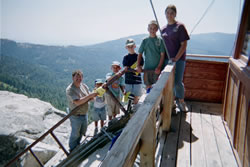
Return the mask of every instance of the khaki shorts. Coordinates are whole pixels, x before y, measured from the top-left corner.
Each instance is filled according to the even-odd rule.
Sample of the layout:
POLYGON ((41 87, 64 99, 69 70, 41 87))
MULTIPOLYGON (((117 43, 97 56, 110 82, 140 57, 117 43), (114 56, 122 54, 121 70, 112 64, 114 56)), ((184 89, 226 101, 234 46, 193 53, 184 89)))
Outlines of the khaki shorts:
POLYGON ((115 103, 113 99, 112 99, 110 95, 106 94, 105 93, 105 98, 107 105, 108 112, 108 116, 113 116, 119 114, 120 114, 120 109, 119 105, 115 103))
POLYGON ((145 71, 144 74, 144 83, 147 87, 148 86, 152 85, 157 82, 159 75, 160 74, 157 74, 153 71, 145 71))

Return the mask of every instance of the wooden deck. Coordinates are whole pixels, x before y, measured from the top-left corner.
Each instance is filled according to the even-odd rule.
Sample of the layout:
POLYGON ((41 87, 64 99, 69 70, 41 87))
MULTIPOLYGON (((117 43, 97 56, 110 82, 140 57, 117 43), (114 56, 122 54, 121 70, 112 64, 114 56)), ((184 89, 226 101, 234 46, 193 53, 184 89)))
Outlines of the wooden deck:
POLYGON ((160 166, 163 167, 171 167, 175 166, 182 167, 190 166, 197 167, 214 167, 227 166, 234 167, 238 166, 234 153, 233 149, 231 146, 229 138, 224 126, 224 124, 221 116, 222 106, 221 104, 206 103, 192 102, 188 102, 190 112, 186 113, 179 113, 176 115, 172 116, 171 132, 168 133, 163 148, 162 156, 160 166))

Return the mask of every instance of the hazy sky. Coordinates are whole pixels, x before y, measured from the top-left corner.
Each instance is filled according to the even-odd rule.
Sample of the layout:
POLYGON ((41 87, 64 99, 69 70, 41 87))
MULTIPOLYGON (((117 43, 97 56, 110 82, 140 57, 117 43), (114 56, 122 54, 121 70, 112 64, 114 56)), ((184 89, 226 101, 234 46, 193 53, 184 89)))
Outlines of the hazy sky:
MULTIPOLYGON (((28 42, 44 44, 79 45, 91 44, 138 34, 147 33, 147 25, 150 20, 154 19, 154 17, 149 0, 1 0, 1 38, 6 38, 23 42, 28 42)), ((243 0, 215 0, 212 7, 193 33, 194 34, 200 33, 215 32, 236 33, 238 27, 238 23, 242 8, 243 0)), ((185 24, 189 33, 198 21, 212 0, 153 0, 156 12, 161 26, 167 23, 164 12, 165 9, 168 4, 175 4, 177 7, 177 19, 185 24)))

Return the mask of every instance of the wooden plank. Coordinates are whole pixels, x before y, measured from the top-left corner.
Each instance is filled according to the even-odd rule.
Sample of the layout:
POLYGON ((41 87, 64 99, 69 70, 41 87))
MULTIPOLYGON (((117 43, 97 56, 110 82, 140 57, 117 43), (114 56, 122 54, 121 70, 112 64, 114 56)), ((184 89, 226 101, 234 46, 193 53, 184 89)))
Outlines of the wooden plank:
POLYGON ((176 155, 178 147, 178 140, 181 116, 181 114, 176 114, 178 115, 172 116, 171 127, 172 131, 168 132, 166 141, 163 149, 163 153, 162 158, 161 167, 175 167, 176 165, 176 159, 177 155, 176 155))
POLYGON ((198 60, 192 59, 188 59, 186 62, 186 67, 190 67, 203 68, 212 69, 227 70, 228 64, 229 63, 214 61, 198 60))
POLYGON ((233 85, 234 83, 232 77, 231 78, 232 73, 230 70, 229 74, 228 89, 226 90, 227 92, 226 102, 224 112, 224 118, 229 125, 230 119, 230 115, 231 115, 230 113, 231 109, 231 105, 233 90, 233 85))
POLYGON ((188 89, 186 90, 185 91, 185 99, 190 100, 195 100, 199 101, 210 102, 221 103, 222 101, 222 97, 220 93, 221 92, 215 91, 202 90, 192 89, 188 89))
POLYGON ((217 146, 219 153, 222 165, 223 166, 237 167, 238 165, 234 155, 233 148, 232 148, 227 135, 224 127, 222 118, 219 116, 211 115, 213 127, 215 135, 215 139, 216 139, 217 146))
POLYGON ((228 67, 227 72, 227 76, 225 80, 225 86, 223 96, 224 96, 223 99, 223 119, 225 117, 226 113, 227 102, 227 98, 229 93, 229 89, 230 83, 229 85, 230 77, 230 70, 228 67))
POLYGON ((229 61, 229 66, 231 70, 235 75, 236 77, 237 75, 238 81, 239 79, 246 88, 246 90, 244 90, 248 93, 246 94, 250 94, 250 87, 248 86, 250 82, 250 71, 245 68, 246 64, 241 61, 242 60, 237 60, 230 58, 229 61))
MULTIPOLYGON (((250 128, 249 124, 248 126, 248 127, 246 139, 245 142, 246 140, 245 145, 245 152, 244 156, 245 154, 244 158, 244 162, 242 163, 244 163, 244 167, 249 167, 250 163, 249 160, 250 162, 250 129, 249 131, 250 128)), ((249 122, 247 123, 250 124, 249 122)))
POLYGON ((204 79, 192 78, 190 78, 186 77, 186 79, 185 77, 183 81, 184 83, 186 91, 188 89, 199 89, 204 90, 219 91, 219 94, 223 89, 224 85, 224 81, 220 81, 204 79))
POLYGON ((203 111, 204 113, 216 115, 222 115, 222 104, 218 103, 208 103, 200 102, 201 108, 206 109, 206 111, 203 111))
POLYGON ((192 108, 191 126, 192 128, 192 141, 196 141, 191 143, 191 161, 192 167, 201 167, 206 166, 206 162, 203 137, 202 132, 201 116, 200 111, 200 107, 196 104, 195 106, 193 103, 192 108))
POLYGON ((245 142, 244 157, 244 163, 243 161, 244 167, 249 167, 250 165, 250 102, 249 95, 250 97, 249 93, 246 97, 246 101, 248 102, 248 106, 246 106, 247 108, 246 107, 247 115, 247 122, 246 133, 245 142))
POLYGON ((190 159, 191 152, 190 147, 190 132, 191 128, 190 121, 190 112, 187 113, 181 112, 181 118, 180 133, 178 143, 178 150, 177 157, 176 166, 183 167, 190 167, 191 164, 190 159))
POLYGON ((236 124, 237 129, 236 134, 234 140, 235 138, 235 147, 238 152, 238 154, 240 158, 241 162, 243 162, 244 156, 244 148, 246 132, 247 118, 247 111, 246 106, 247 108, 246 102, 246 98, 244 92, 244 87, 241 87, 240 95, 239 100, 239 105, 240 103, 239 109, 239 113, 237 125, 236 124))
POLYGON ((156 140, 155 142, 156 136, 156 119, 155 112, 151 112, 150 116, 145 127, 141 136, 141 140, 140 155, 140 165, 144 167, 155 167, 155 154, 156 140))
POLYGON ((160 167, 161 166, 161 162, 163 159, 163 155, 165 143, 167 136, 167 132, 162 132, 162 134, 160 138, 159 142, 156 149, 155 160, 156 167, 160 167))
POLYGON ((171 123, 171 116, 173 103, 174 97, 174 91, 173 93, 174 85, 174 72, 170 74, 168 81, 163 91, 163 100, 162 98, 163 104, 163 111, 161 112, 162 122, 162 129, 165 131, 169 131, 171 123))
POLYGON ((194 78, 204 79, 215 80, 224 81, 226 76, 227 71, 222 71, 217 69, 213 69, 199 68, 190 67, 186 67, 185 70, 184 75, 185 77, 194 78))
POLYGON ((205 151, 206 162, 206 166, 217 167, 221 167, 222 165, 220 158, 216 141, 214 130, 214 126, 212 123, 211 117, 210 114, 205 114, 202 110, 201 114, 202 118, 202 132, 204 141, 205 151))
POLYGON ((230 121, 228 122, 230 131, 231 131, 231 134, 234 140, 235 127, 236 117, 236 116, 238 109, 237 111, 238 97, 240 88, 239 87, 239 81, 233 73, 232 74, 231 76, 233 80, 233 91, 231 105, 230 117, 230 121))
MULTIPOLYGON (((229 70, 228 65, 226 71, 227 71, 226 74, 224 82, 223 89, 221 92, 222 100, 222 104, 224 104, 226 95, 226 91, 228 86, 228 80, 229 70)), ((225 113, 223 111, 222 109, 222 113, 225 113)), ((223 106, 224 108, 224 105, 223 106)))

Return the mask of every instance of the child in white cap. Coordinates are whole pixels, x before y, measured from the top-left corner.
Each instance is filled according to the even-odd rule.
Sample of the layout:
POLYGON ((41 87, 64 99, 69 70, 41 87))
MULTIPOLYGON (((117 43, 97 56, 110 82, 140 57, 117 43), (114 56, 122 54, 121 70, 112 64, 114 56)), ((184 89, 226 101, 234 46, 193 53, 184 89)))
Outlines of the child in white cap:
MULTIPOLYGON (((125 91, 125 86, 124 79, 125 78, 121 77, 119 79, 115 81, 108 87, 109 89, 118 100, 120 100, 121 91, 124 95, 125 91)), ((120 109, 119 105, 115 103, 111 97, 106 93, 105 92, 106 96, 106 101, 108 109, 108 114, 109 120, 116 117, 116 115, 120 113, 120 109)), ((113 61, 111 66, 112 72, 107 74, 106 77, 107 80, 111 77, 113 76, 119 72, 121 68, 120 66, 120 62, 116 61, 113 61)))

